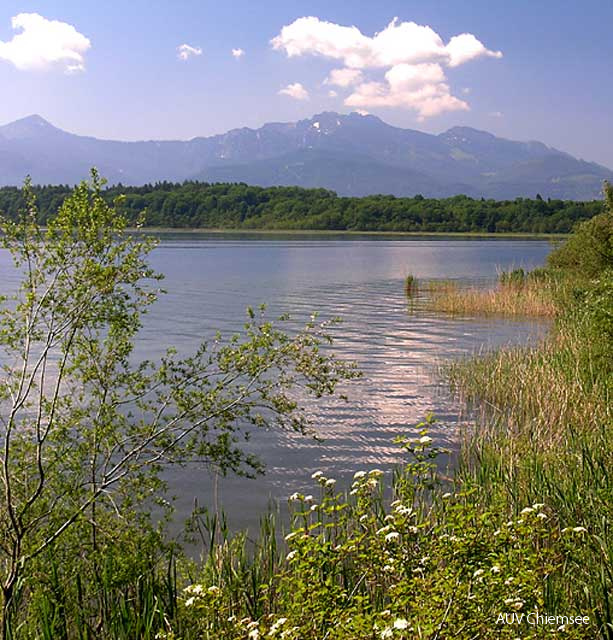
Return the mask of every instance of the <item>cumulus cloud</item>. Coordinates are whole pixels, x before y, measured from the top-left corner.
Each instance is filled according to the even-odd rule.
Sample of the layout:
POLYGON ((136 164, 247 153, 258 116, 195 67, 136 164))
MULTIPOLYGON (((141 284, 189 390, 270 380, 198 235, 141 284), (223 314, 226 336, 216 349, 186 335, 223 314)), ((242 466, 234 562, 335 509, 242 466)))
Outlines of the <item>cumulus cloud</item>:
POLYGON ((445 68, 453 68, 482 57, 501 58, 502 52, 490 50, 472 34, 464 33, 452 37, 447 44, 431 27, 409 22, 400 22, 396 17, 381 31, 370 37, 363 34, 357 27, 338 25, 312 16, 300 18, 282 28, 280 32, 271 42, 274 49, 285 52, 288 57, 315 55, 343 62, 344 68, 332 70, 324 82, 339 87, 352 87, 352 93, 344 99, 347 106, 360 107, 397 107, 414 109, 421 119, 449 111, 470 109, 465 101, 452 95, 447 79, 445 68))
POLYGON ((389 107, 411 108, 416 111, 420 120, 448 111, 468 110, 468 104, 462 100, 451 95, 449 86, 445 81, 445 74, 440 64, 430 63, 414 65, 403 63, 394 66, 384 74, 386 82, 369 82, 358 85, 352 94, 347 97, 345 102, 348 106, 389 107))
POLYGON ((298 82, 287 85, 279 91, 279 95, 284 95, 288 96, 297 100, 306 100, 309 98, 309 94, 302 84, 298 82))
POLYGON ((449 66, 454 67, 458 66, 476 58, 485 56, 487 57, 502 58, 502 52, 498 51, 489 51, 473 34, 464 33, 457 36, 452 37, 446 47, 449 57, 449 66))
POLYGON ((185 61, 194 56, 200 56, 202 53, 202 49, 188 44, 182 44, 177 47, 177 55, 180 60, 185 61))
POLYGON ((36 13, 22 13, 13 17, 11 21, 13 30, 20 31, 10 40, 6 42, 0 41, 0 59, 12 63, 17 69, 26 71, 35 70, 46 70, 56 68, 62 69, 67 73, 73 73, 85 70, 85 60, 84 55, 91 46, 90 40, 82 34, 77 31, 73 25, 55 20, 49 20, 36 13))
POLYGON ((343 68, 341 69, 335 69, 331 71, 325 81, 326 84, 334 85, 342 87, 346 87, 357 84, 362 80, 362 73, 360 70, 348 68, 343 68))
POLYGON ((232 52, 232 56, 236 59, 240 59, 241 57, 245 55, 245 51, 241 48, 233 48, 231 52, 232 52))
POLYGON ((339 97, 337 91, 333 90, 329 90, 328 93, 328 97, 333 98, 339 97))

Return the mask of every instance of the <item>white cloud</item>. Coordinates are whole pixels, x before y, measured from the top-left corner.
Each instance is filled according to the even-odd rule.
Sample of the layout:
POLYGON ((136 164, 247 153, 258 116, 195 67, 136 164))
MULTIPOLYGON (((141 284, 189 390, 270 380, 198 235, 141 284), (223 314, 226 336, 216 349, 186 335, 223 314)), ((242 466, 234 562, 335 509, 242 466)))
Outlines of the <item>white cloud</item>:
POLYGON ((362 80, 362 73, 360 70, 348 68, 344 68, 342 69, 336 69, 332 70, 326 79, 325 84, 335 85, 342 87, 346 87, 357 84, 362 80))
POLYGON ((235 59, 239 59, 243 56, 245 55, 245 51, 241 48, 233 48, 232 51, 232 55, 235 59))
POLYGON ((452 37, 447 44, 431 27, 394 19, 380 32, 371 37, 365 35, 355 26, 350 27, 324 21, 312 16, 300 18, 282 28, 280 33, 271 42, 274 49, 284 51, 288 57, 317 55, 344 62, 345 68, 332 70, 324 83, 344 87, 355 87, 345 101, 346 106, 365 107, 396 107, 414 109, 421 119, 449 111, 470 109, 465 101, 452 95, 447 80, 445 68, 453 68, 480 57, 502 58, 502 52, 487 49, 474 35, 465 33, 452 37))
POLYGON ((296 82, 288 85, 284 88, 279 91, 279 95, 286 95, 297 100, 307 100, 309 97, 308 91, 305 89, 301 83, 296 82))
POLYGON ((328 97, 332 98, 336 98, 338 95, 338 93, 334 90, 329 90, 328 93, 328 97))
POLYGON ((67 73, 73 73, 85 70, 85 60, 84 55, 91 46, 90 40, 82 34, 72 25, 61 21, 49 20, 36 13, 22 13, 13 17, 11 21, 12 27, 15 31, 22 31, 6 42, 0 41, 0 59, 12 63, 17 69, 26 71, 35 70, 46 70, 56 68, 62 69, 67 73))
POLYGON ((346 98, 345 102, 346 106, 365 107, 386 107, 409 108, 415 110, 420 121, 428 117, 434 116, 449 111, 468 110, 469 106, 466 102, 452 95, 449 86, 445 83, 427 84, 411 86, 393 86, 389 83, 373 82, 360 84, 351 95, 346 98))
POLYGON ((371 37, 366 36, 355 26, 348 27, 320 20, 315 16, 300 18, 282 28, 280 34, 271 40, 273 48, 284 51, 290 57, 313 54, 340 60, 348 67, 359 69, 387 67, 402 63, 417 64, 428 62, 437 62, 450 66, 457 66, 480 56, 503 57, 501 52, 488 50, 474 35, 465 33, 452 37, 447 45, 431 27, 417 24, 413 22, 399 22, 397 18, 391 21, 385 29, 371 37))
POLYGON ((490 51, 472 34, 465 33, 451 38, 446 48, 450 58, 448 63, 450 67, 455 67, 476 58, 484 56, 496 58, 502 58, 502 52, 498 51, 490 51))
POLYGON ((461 89, 461 93, 465 95, 469 95, 471 92, 471 88, 467 87, 465 87, 461 89))
POLYGON ((177 47, 177 54, 179 59, 183 61, 187 61, 191 57, 196 56, 200 56, 202 53, 202 49, 188 44, 182 44, 177 47))
POLYGON ((490 112, 487 114, 491 117, 497 118, 501 118, 504 116, 503 112, 499 111, 492 111, 494 112, 490 112))

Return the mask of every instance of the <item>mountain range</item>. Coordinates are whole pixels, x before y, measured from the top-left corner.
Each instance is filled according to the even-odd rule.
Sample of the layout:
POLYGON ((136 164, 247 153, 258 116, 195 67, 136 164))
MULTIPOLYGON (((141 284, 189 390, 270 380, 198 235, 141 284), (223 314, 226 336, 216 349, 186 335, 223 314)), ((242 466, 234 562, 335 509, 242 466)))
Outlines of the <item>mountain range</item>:
POLYGON ((27 174, 38 184, 73 184, 86 177, 93 165, 112 184, 136 185, 161 181, 200 180, 210 182, 244 182, 260 186, 287 185, 328 188, 342 195, 360 196, 379 193, 406 196, 444 197, 458 194, 499 199, 536 196, 580 200, 600 198, 603 180, 613 180, 613 172, 604 166, 582 160, 539 142, 519 142, 500 138, 486 132, 467 127, 454 127, 438 135, 394 127, 371 115, 325 112, 295 123, 268 123, 258 129, 238 128, 224 134, 183 141, 153 141, 131 142, 111 141, 72 134, 57 128, 38 115, 33 115, 0 127, 0 186, 21 184, 27 174))

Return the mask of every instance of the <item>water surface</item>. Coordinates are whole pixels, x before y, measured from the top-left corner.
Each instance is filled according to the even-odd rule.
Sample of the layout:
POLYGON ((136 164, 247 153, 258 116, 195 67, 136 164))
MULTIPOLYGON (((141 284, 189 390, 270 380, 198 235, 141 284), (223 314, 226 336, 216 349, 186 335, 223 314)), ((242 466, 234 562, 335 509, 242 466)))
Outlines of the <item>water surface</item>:
MULTIPOLYGON (((311 474, 319 469, 345 483, 357 469, 388 468, 399 460, 393 437, 410 432, 427 412, 433 412, 440 421, 431 433, 440 443, 453 444, 462 425, 461 407, 435 373, 438 363, 502 345, 523 343, 541 336, 545 328, 537 323, 490 319, 455 318, 425 311, 420 302, 408 309, 402 283, 409 272, 419 278, 448 278, 479 283, 491 282, 499 269, 541 266, 551 246, 547 241, 436 239, 346 236, 198 234, 165 234, 151 256, 152 266, 166 275, 163 286, 168 292, 150 309, 137 345, 137 354, 152 359, 173 345, 185 356, 218 330, 227 336, 243 328, 246 307, 266 303, 270 319, 286 312, 303 324, 315 310, 323 320, 341 316, 345 322, 333 330, 337 355, 357 362, 365 377, 342 386, 350 402, 328 399, 307 405, 322 443, 301 435, 258 430, 248 447, 267 464, 267 474, 256 481, 231 477, 219 479, 203 467, 170 470, 167 475, 177 506, 177 521, 184 521, 196 501, 206 507, 224 506, 233 528, 253 527, 270 502, 282 504, 293 491, 312 492, 311 474)), ((19 281, 6 252, 0 252, 0 293, 10 292, 19 281)))
POLYGON ((153 266, 167 275, 163 287, 169 291, 148 314, 138 350, 150 358, 172 344, 185 354, 219 329, 226 335, 242 328, 246 307, 267 303, 270 318, 285 312, 304 322, 314 310, 324 319, 340 315, 345 322, 334 330, 336 353, 357 362, 365 377, 342 386, 350 402, 329 399, 308 406, 323 444, 295 434, 259 431, 248 447, 267 463, 267 475, 255 481, 235 478, 214 479, 205 468, 173 470, 168 476, 177 501, 179 518, 184 517, 195 503, 224 506, 233 528, 252 526, 271 501, 282 503, 294 491, 312 492, 311 474, 319 469, 343 483, 357 470, 376 467, 387 468, 399 461, 393 437, 407 432, 430 411, 441 421, 431 434, 442 443, 453 443, 462 420, 461 408, 435 374, 438 363, 502 345, 522 343, 543 334, 544 326, 536 323, 493 319, 454 318, 424 311, 420 303, 408 310, 402 282, 409 272, 420 278, 448 278, 480 283, 491 282, 499 270, 520 267, 531 269, 542 264, 552 245, 545 241, 516 240, 398 239, 375 237, 294 236, 178 235, 162 235, 162 242, 152 255, 153 266))

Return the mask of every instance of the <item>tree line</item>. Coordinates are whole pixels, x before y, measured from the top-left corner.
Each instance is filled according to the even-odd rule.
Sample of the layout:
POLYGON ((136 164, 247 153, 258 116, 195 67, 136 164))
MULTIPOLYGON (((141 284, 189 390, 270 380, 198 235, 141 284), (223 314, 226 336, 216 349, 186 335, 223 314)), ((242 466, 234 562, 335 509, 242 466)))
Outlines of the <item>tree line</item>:
MULTIPOLYGON (((121 196, 117 204, 119 210, 132 225, 144 214, 144 225, 149 227, 314 230, 410 232, 569 233, 577 223, 591 218, 602 211, 603 203, 599 200, 580 202, 537 197, 509 200, 475 199, 462 195, 442 199, 426 198, 420 195, 412 197, 397 197, 389 195, 375 195, 364 197, 342 197, 329 190, 317 188, 251 186, 243 183, 210 183, 187 181, 182 183, 161 182, 137 187, 118 185, 103 190, 103 198, 110 204, 121 196)), ((72 191, 69 185, 34 186, 41 224, 45 224, 72 191)), ((14 220, 24 205, 23 189, 14 187, 0 188, 0 213, 14 220)))

